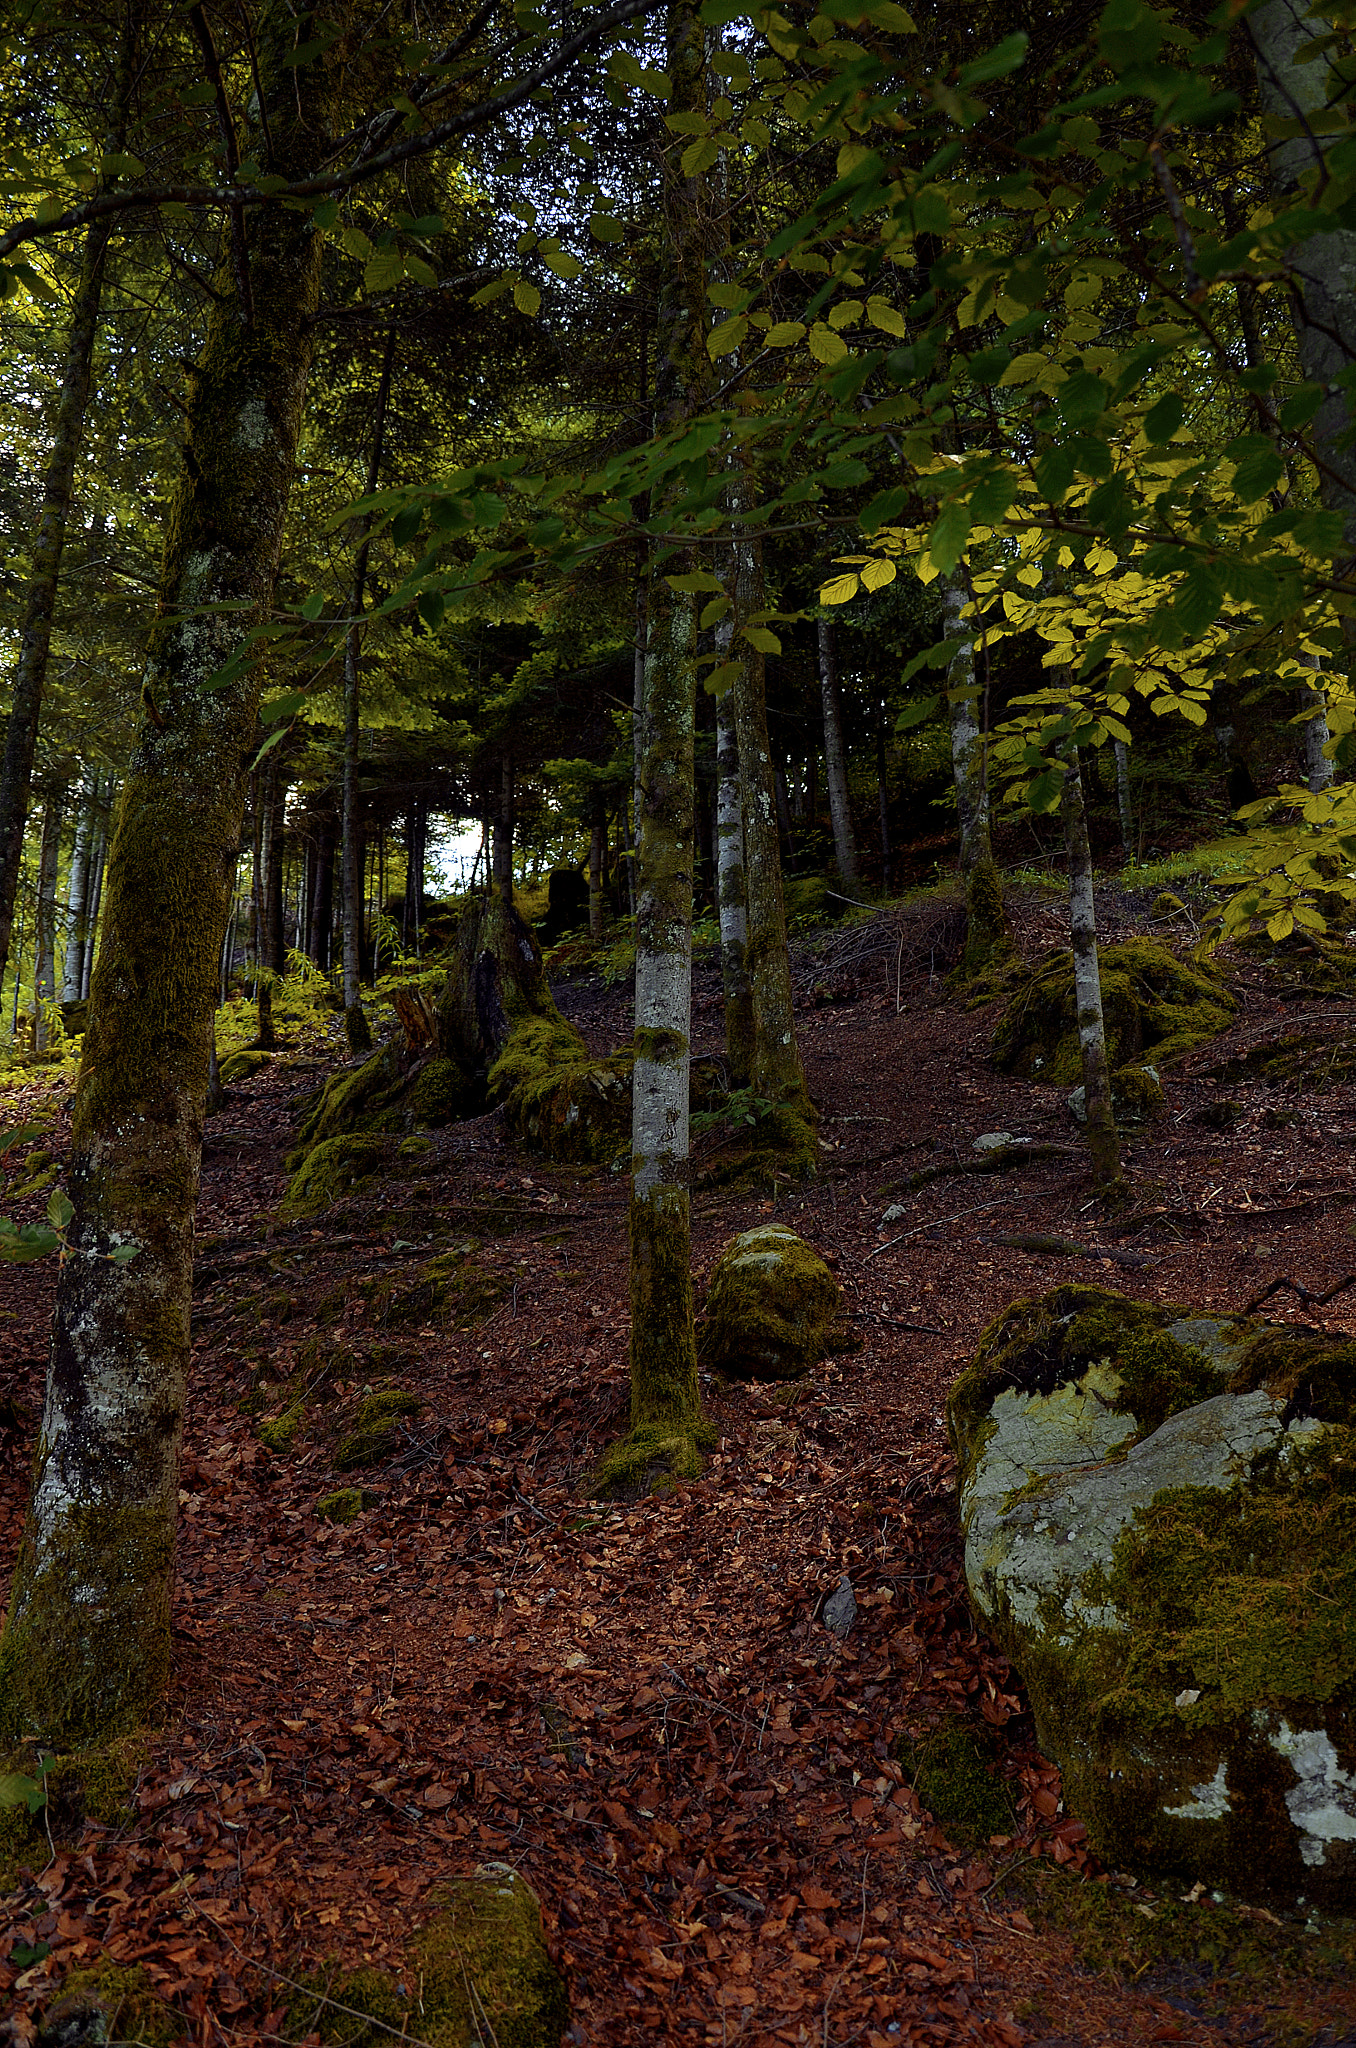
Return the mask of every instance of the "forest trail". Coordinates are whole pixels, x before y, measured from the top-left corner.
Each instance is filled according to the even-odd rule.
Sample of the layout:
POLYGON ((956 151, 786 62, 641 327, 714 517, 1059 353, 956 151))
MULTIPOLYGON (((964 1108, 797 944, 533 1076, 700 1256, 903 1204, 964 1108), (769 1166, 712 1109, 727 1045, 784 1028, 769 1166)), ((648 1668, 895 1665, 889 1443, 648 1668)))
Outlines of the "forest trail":
MULTIPOLYGON (((1332 1939, 1202 1899, 1159 1898, 1095 1864, 1035 1743, 1020 1684, 972 1626, 963 1593, 942 1402, 988 1319, 1011 1300, 1071 1280, 1222 1309, 1240 1308, 1281 1272, 1319 1292, 1348 1270, 1354 1120, 1347 1092, 1289 1094, 1268 1082, 1212 1083, 1200 1057, 1169 1077, 1169 1117, 1127 1145, 1137 1202, 1117 1229, 1095 1220, 1083 1158, 1060 1153, 1008 1174, 942 1173, 908 1193, 917 1168, 973 1165, 975 1137, 998 1130, 1066 1147, 1075 1136, 1062 1093, 995 1074, 985 1062, 994 1015, 952 1007, 922 952, 877 922, 798 963, 803 1053, 825 1143, 819 1184, 765 1198, 697 1182, 693 1248, 699 1282, 730 1235, 776 1212, 833 1260, 862 1349, 829 1360, 791 1400, 703 1383, 722 1440, 702 1482, 628 1507, 587 1502, 580 1483, 626 1411, 626 1178, 547 1166, 508 1145, 496 1115, 433 1134, 439 1167, 432 1200, 391 1182, 306 1225, 274 1221, 307 1046, 232 1091, 205 1149, 172 1698, 138 1772, 135 1822, 34 1862, 0 1910, 11 1958, 0 1967, 11 2039, 26 2044, 56 1982, 101 1954, 142 1966, 200 2043, 258 2044, 286 2035, 290 1979, 332 1963, 393 1965, 439 1883, 488 1859, 512 1861, 537 1888, 582 2045, 663 2040, 794 2048, 944 2044, 1256 2043, 1331 2048, 1356 2037, 1356 1986, 1331 1968, 1332 1939), (908 1758, 953 1716, 991 1740, 1012 1818, 978 1841, 926 1809, 908 1758), (382 1412, 378 1462, 342 1472, 334 1456, 383 1387, 410 1397, 382 1412), (352 1485, 370 1502, 349 1528, 316 1517, 316 1500, 352 1485), (845 1573, 859 1608, 845 1641, 818 1618, 845 1573), (1002 1236, 1073 1240, 1088 1256, 1026 1251, 1002 1236), (1197 1120, 1225 1092, 1240 1110, 1226 1131, 1197 1120), (1108 1264, 1101 1245, 1149 1260, 1108 1264)), ((0 1511, 6 1573, 18 1540, 54 1272, 45 1265, 0 1268, 0 1380, 9 1401, 0 1511)), ((562 990, 562 1007, 599 1041, 626 1035, 625 993, 591 981, 562 990)), ((1239 1043, 1285 1020, 1286 1008, 1252 968, 1240 973, 1239 1043)), ((1267 1313, 1356 1330, 1356 1292, 1315 1311, 1282 1294, 1267 1313)), ((699 975, 698 1051, 720 1049, 715 981, 699 975)), ((418 1985, 410 1984, 409 2042, 419 2041, 418 1985)), ((1029 939, 1052 912, 1025 911, 1029 939)))

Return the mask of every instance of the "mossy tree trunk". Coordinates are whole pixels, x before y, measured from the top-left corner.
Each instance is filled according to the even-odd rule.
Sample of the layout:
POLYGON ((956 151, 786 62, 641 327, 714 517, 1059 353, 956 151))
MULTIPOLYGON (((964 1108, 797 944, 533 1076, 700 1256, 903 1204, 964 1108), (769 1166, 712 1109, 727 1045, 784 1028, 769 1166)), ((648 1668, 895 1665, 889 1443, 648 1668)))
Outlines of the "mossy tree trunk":
POLYGON ((747 959, 747 918, 740 765, 731 691, 727 690, 717 702, 717 780, 718 896, 720 926, 726 1058, 731 1088, 746 1088, 752 1075, 754 1034, 752 992, 747 959))
POLYGON ((847 887, 857 883, 857 858, 850 811, 837 665, 835 627, 831 619, 820 619, 817 630, 817 643, 825 760, 825 771, 839 880, 847 887))
POLYGON ((1076 1010, 1084 1089, 1087 1139, 1092 1160, 1094 1187, 1105 1196, 1118 1190, 1122 1180, 1119 1141, 1113 1113, 1098 959, 1091 853, 1078 749, 1071 746, 1065 769, 1062 804, 1066 838, 1070 895, 1070 924, 1076 1010))
MULTIPOLYGON (((693 881, 697 854, 694 771, 696 612, 692 594, 674 590, 661 572, 652 582, 648 607, 640 736, 637 942, 630 1207, 630 1435, 605 1453, 594 1479, 599 1492, 644 1491, 660 1473, 694 1474, 700 1467, 698 1444, 704 1434, 698 1385, 690 1266, 689 1095, 693 881)), ((656 426, 675 429, 701 405, 710 388, 711 364, 707 352, 705 178, 681 171, 682 135, 667 138, 662 163, 664 234, 656 343, 656 426)), ((693 0, 670 0, 666 24, 671 116, 706 113, 706 36, 693 0)), ((689 565, 672 554, 664 566, 674 575, 689 565)))
POLYGON ((511 902, 513 893, 513 845, 515 833, 514 794, 514 765, 511 751, 505 751, 501 767, 501 784, 499 806, 493 821, 492 870, 493 886, 505 902, 511 902))
POLYGON ((95 774, 81 793, 67 889, 66 940, 63 957, 62 1001, 75 1004, 80 1000, 91 881, 93 868, 90 856, 94 843, 95 815, 98 793, 98 778, 95 774))
MULTIPOLYGON (((251 665, 220 687, 212 681, 246 630, 270 608, 313 344, 311 320, 319 299, 321 238, 304 212, 252 210, 245 242, 253 310, 242 303, 226 237, 204 344, 189 380, 184 462, 168 515, 157 619, 151 633, 139 727, 122 794, 107 874, 105 922, 73 1115, 68 1248, 58 1281, 46 1397, 31 1497, 0 1654, 0 1731, 36 1734, 56 1748, 103 1738, 140 1722, 162 1691, 168 1674, 179 1458, 188 1358, 193 1229, 220 947, 231 900, 249 759, 257 733, 258 677, 251 665)), ((248 138, 251 154, 283 177, 307 165, 328 128, 327 59, 287 64, 319 24, 312 13, 275 8, 256 23, 265 122, 248 138)))
MULTIPOLYGON (((31 779, 65 539, 91 381, 94 348, 113 221, 111 216, 96 220, 89 226, 73 301, 53 434, 33 548, 0 774, 0 981, 6 969, 22 858, 31 779)), ((125 150, 129 107, 135 74, 139 9, 125 7, 104 150, 111 157, 125 150)))
POLYGON ((977 976, 1011 949, 1011 937, 1004 909, 1001 884, 992 851, 986 737, 978 714, 983 687, 976 673, 974 638, 963 613, 968 595, 959 571, 949 582, 944 605, 946 639, 956 643, 948 668, 947 683, 953 775, 958 810, 960 870, 965 891, 967 918, 962 970, 967 977, 977 976))
POLYGON ((62 791, 54 791, 45 802, 41 835, 35 913, 35 952, 32 1044, 36 1052, 45 1049, 48 1035, 46 1006, 56 998, 57 894, 61 827, 64 807, 62 791))
MULTIPOLYGON (((372 1037, 361 1002, 360 987, 363 922, 363 853, 357 817, 357 767, 361 735, 359 658, 370 546, 370 516, 360 514, 350 597, 350 623, 345 639, 345 730, 342 800, 343 987, 346 1040, 354 1055, 371 1051, 372 1037)), ((375 405, 365 493, 368 497, 377 489, 396 337, 394 322, 388 332, 375 405)))

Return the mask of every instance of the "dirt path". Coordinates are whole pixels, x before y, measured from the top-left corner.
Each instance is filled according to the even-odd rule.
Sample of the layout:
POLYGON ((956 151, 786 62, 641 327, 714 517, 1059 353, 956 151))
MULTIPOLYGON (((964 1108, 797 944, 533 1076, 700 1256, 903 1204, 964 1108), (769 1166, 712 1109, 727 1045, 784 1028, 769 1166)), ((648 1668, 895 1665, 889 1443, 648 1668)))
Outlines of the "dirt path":
MULTIPOLYGON (((1187 1073, 1172 1078, 1170 1119, 1130 1147, 1140 1198, 1121 1235, 1095 1221, 1081 1159, 1057 1156, 1004 1176, 955 1173, 906 1192, 917 1168, 971 1163, 974 1137, 995 1129, 1066 1145, 1074 1135, 1061 1096, 995 1075, 984 1063, 991 1020, 946 1008, 925 966, 874 959, 803 1013, 804 1057, 823 1114, 824 1176, 811 1191, 742 1198, 698 1183, 693 1251, 700 1278, 731 1233, 776 1210, 834 1260, 863 1348, 824 1366, 789 1407, 752 1392, 705 1390, 723 1437, 705 1480, 665 1500, 599 1510, 579 1484, 625 1412, 625 1184, 621 1176, 547 1169, 506 1146, 497 1117, 440 1133, 434 1199, 392 1185, 310 1226, 272 1224, 298 1073, 275 1070, 236 1090, 207 1150, 172 1702, 140 1766, 131 1828, 87 1827, 77 1847, 29 1865, 0 1917, 27 1962, 0 1962, 17 2042, 64 1973, 103 1953, 143 1967, 202 2042, 258 2043, 285 2033, 289 1978, 328 1959, 393 1963, 437 1884, 487 1858, 511 1859, 534 1883, 571 1992, 575 2042, 856 2043, 1335 2043, 1356 2038, 1356 1991, 1330 1965, 1335 1938, 1201 1901, 1161 1900, 1097 1869, 1034 1741, 1019 1684, 973 1627, 961 1595, 950 1460, 939 1420, 947 1386, 991 1316, 1013 1298, 1069 1279, 1236 1309, 1282 1270, 1316 1290, 1346 1270, 1352 1112, 1346 1090, 1297 1097, 1258 1083, 1229 1086, 1242 1111, 1225 1133, 1194 1120, 1224 1089, 1187 1073), (976 1849, 925 1810, 900 1755, 958 1713, 996 1744, 1011 1818, 976 1849), (335 1453, 373 1389, 389 1382, 418 1396, 374 1466, 339 1472, 335 1453), (1046 1235, 1145 1254, 1139 1267, 997 1245, 1002 1234, 1046 1235), (860 1609, 844 1643, 817 1616, 844 1572, 860 1609), (347 1529, 316 1517, 317 1499, 351 1484, 371 1503, 347 1529), (452 1289, 418 1291, 430 1259, 451 1253, 452 1289)), ((18 1537, 52 1275, 0 1267, 0 1384, 11 1402, 0 1503, 7 1571, 18 1537)), ((623 995, 588 986, 565 998, 592 1034, 625 1031, 623 995)), ((1237 1034, 1271 1027, 1282 1013, 1262 987, 1247 990, 1237 1034)), ((1306 1318, 1352 1330, 1356 1294, 1306 1318)), ((719 1011, 698 1011, 708 1049, 718 1048, 719 1011)))

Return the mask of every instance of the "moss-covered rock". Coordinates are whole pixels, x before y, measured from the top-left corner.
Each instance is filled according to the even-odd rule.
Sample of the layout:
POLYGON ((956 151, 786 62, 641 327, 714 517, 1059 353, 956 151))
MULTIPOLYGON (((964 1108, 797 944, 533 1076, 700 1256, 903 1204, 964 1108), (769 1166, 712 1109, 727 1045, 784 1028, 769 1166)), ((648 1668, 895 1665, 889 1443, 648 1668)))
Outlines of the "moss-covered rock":
POLYGON ((903 1740, 897 1752, 923 1805, 944 1828, 966 1847, 982 1847, 995 1834, 1011 1834, 1016 1821, 1011 1791, 996 1771, 992 1744, 983 1740, 969 1722, 953 1715, 919 1738, 903 1740))
POLYGON ((380 1136, 329 1137, 304 1154, 291 1178, 280 1209, 285 1218, 296 1219, 317 1215, 376 1175, 393 1159, 394 1149, 390 1141, 380 1136))
POLYGON ((1105 1858, 1124 1867, 1199 1879, 1251 1898, 1351 1912, 1356 1903, 1356 1344, 1065 1287, 1039 1301, 1017 1303, 986 1332, 974 1365, 956 1382, 947 1411, 960 1471, 966 1576, 975 1610, 1026 1679, 1043 1747, 1063 1765, 1066 1799, 1105 1858))
POLYGON ((144 2048, 167 2048, 185 2034, 184 2024, 157 1993, 145 1970, 139 1965, 123 1966, 105 1957, 96 1966, 71 1973, 39 2022, 36 2048, 111 2048, 111 2044, 144 2044, 144 2048))
POLYGON ((1180 916, 1186 910, 1183 901, 1175 894, 1166 890, 1159 893, 1150 908, 1150 917, 1156 921, 1164 921, 1180 916))
MULTIPOLYGON (((1168 948, 1143 938, 1102 948, 1099 963, 1109 1067, 1115 1072, 1149 1063, 1161 1070, 1164 1063, 1219 1034, 1232 1022, 1236 1001, 1217 975, 1207 967, 1181 962, 1168 948)), ((1071 1089, 1082 1080, 1071 952, 1049 954, 1013 994, 993 1036, 993 1057, 999 1069, 1071 1089)))
POLYGON ((344 1974, 311 1972, 306 1990, 294 1996, 287 2015, 287 2036, 297 2041, 312 2033, 340 2048, 385 2048, 393 2036, 409 2035, 438 2048, 558 2048, 570 2015, 566 1991, 547 1949, 538 1901, 528 1884, 507 1864, 482 1865, 473 1878, 456 1880, 436 1903, 438 1909, 413 1938, 410 1963, 399 1980, 371 1967, 344 1974), (418 1987, 415 1998, 404 1987, 406 1981, 418 1987))
POLYGON ((221 1080, 227 1086, 248 1080, 271 1063, 273 1056, 269 1051, 258 1049, 244 1049, 231 1054, 221 1062, 219 1071, 221 1080))
POLYGON ((315 1512, 319 1518, 343 1526, 351 1526, 364 1509, 377 1503, 378 1496, 364 1489, 348 1487, 324 1495, 317 1500, 315 1512))
POLYGON ((838 1284, 825 1262, 803 1240, 783 1225, 767 1224, 743 1233, 728 1245, 713 1270, 699 1342, 703 1362, 729 1378, 785 1381, 803 1375, 824 1356, 832 1341, 841 1300, 838 1284))
POLYGON ((369 1303, 373 1322, 391 1330, 410 1324, 446 1326, 469 1330, 486 1319, 505 1292, 508 1284, 501 1274, 476 1260, 474 1239, 459 1242, 418 1269, 412 1281, 395 1276, 362 1284, 359 1291, 369 1303))
POLYGON ((395 1449, 399 1439, 398 1424, 401 1418, 417 1413, 422 1404, 416 1395, 397 1387, 387 1387, 375 1391, 362 1399, 351 1431, 338 1443, 332 1463, 337 1471, 350 1471, 379 1463, 395 1449))
POLYGON ((291 1449, 305 1422, 305 1411, 302 1403, 297 1401, 286 1408, 282 1414, 259 1425, 258 1436, 264 1447, 278 1455, 284 1454, 291 1449))

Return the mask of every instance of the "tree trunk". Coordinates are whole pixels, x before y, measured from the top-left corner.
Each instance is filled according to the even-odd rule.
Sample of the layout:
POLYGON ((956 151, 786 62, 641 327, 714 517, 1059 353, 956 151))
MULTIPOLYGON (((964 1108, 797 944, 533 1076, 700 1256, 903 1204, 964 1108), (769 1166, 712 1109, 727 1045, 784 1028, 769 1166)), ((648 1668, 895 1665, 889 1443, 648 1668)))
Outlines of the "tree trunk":
POLYGON ((603 928, 603 878, 606 825, 600 820, 595 820, 591 829, 589 859, 589 928, 591 938, 595 941, 601 940, 603 928))
POLYGON ((499 807, 493 822, 492 870, 494 890, 507 902, 512 903, 513 894, 514 790, 514 771, 511 753, 505 753, 501 768, 501 786, 499 807))
MULTIPOLYGON (((52 442, 35 538, 0 778, 0 980, 7 961, 29 801, 29 792, 75 468, 81 444, 108 248, 114 219, 108 215, 89 226, 73 304, 52 442)), ((105 153, 119 155, 125 147, 129 103, 135 70, 135 43, 139 10, 129 5, 125 10, 105 153)))
MULTIPOLYGON (((689 1096, 693 876, 696 860, 694 778, 696 613, 692 597, 657 576, 649 593, 640 747, 631 1199, 629 1207, 631 1434, 604 1455, 593 1482, 600 1492, 645 1492, 662 1474, 695 1475, 705 1432, 698 1388, 690 1265, 689 1096)), ((655 377, 657 426, 672 431, 704 403, 713 374, 706 350, 705 179, 681 172, 682 136, 665 140, 662 167, 664 221, 655 377)), ((670 0, 666 27, 672 115, 706 110, 706 38, 694 0, 670 0)))
POLYGON ((1088 1144, 1092 1160, 1094 1187, 1104 1196, 1119 1189, 1121 1182, 1119 1140, 1114 1119, 1106 1046, 1098 962, 1091 855, 1078 750, 1071 748, 1065 772, 1062 803, 1065 828, 1070 892, 1070 923, 1077 1018, 1082 1066, 1088 1144))
MULTIPOLYGON (((796 1039, 778 835, 778 788, 768 732, 764 656, 744 641, 731 690, 743 791, 742 819, 748 929, 747 962, 752 999, 754 1037, 751 1080, 754 1093, 783 1111, 780 1136, 791 1170, 808 1174, 816 1162, 814 1127, 817 1117, 808 1095, 796 1039)), ((736 622, 764 608, 761 552, 756 539, 737 538, 736 543, 736 622)))
POLYGON ((270 765, 267 787, 266 832, 266 857, 264 866, 265 912, 265 966, 279 976, 286 970, 286 936, 284 870, 287 775, 275 755, 270 765))
POLYGON ((780 854, 788 873, 795 875, 795 846, 785 764, 779 760, 774 771, 774 789, 776 812, 780 837, 780 854))
MULTIPOLYGON (((362 858, 358 840, 356 779, 360 740, 361 699, 359 661, 369 547, 369 516, 359 516, 350 600, 350 623, 345 639, 345 734, 342 792, 343 993, 346 1037, 351 1054, 369 1052, 373 1041, 360 998, 362 942, 362 858)), ((388 332, 377 396, 365 493, 369 497, 377 487, 397 329, 394 322, 388 332)))
MULTIPOLYGON (((1329 787, 1334 777, 1334 763, 1324 752, 1330 737, 1326 708, 1326 694, 1320 683, 1297 685, 1296 697, 1303 720, 1300 729, 1305 778, 1310 792, 1316 794, 1329 787)), ((1321 666, 1317 657, 1301 653, 1299 660, 1318 673, 1321 666)))
POLYGON ((889 807, 887 775, 886 714, 885 702, 881 700, 877 707, 876 732, 876 746, 880 832, 882 867, 882 887, 888 892, 891 886, 891 846, 889 824, 889 807))
POLYGON ((850 812, 836 660, 836 637, 833 621, 822 618, 818 624, 818 658, 824 737, 825 772, 839 880, 847 887, 857 883, 857 859, 850 812))
MULTIPOLYGON (((740 766, 732 691, 726 691, 717 702, 717 774, 718 886, 726 1056, 731 1088, 748 1087, 753 1069, 754 1028, 752 991, 747 958, 747 913, 740 766)), ((727 631, 722 656, 727 659, 730 635, 727 631)))
POLYGON ((1116 738, 1113 742, 1115 760, 1118 807, 1121 838, 1123 851, 1127 860, 1133 859, 1134 849, 1133 813, 1131 799, 1129 764, 1129 749, 1127 743, 1116 738))
POLYGON ((961 971, 967 979, 976 976, 1011 950, 1011 937, 1003 903, 1001 883, 992 855, 986 740, 976 711, 981 687, 976 677, 974 642, 962 614, 967 599, 964 586, 958 576, 951 581, 945 598, 945 632, 947 639, 959 642, 948 667, 947 692, 950 714, 952 761, 960 831, 960 871, 965 890, 967 919, 961 971))
MULTIPOLYGON (((122 793, 108 870, 106 919, 72 1121, 67 1252, 58 1277, 51 1355, 33 1487, 0 1654, 0 1734, 31 1734, 57 1749, 99 1740, 138 1724, 163 1691, 168 1675, 180 1447, 188 1361, 193 1231, 219 954, 236 869, 246 769, 257 731, 258 673, 251 663, 222 686, 213 681, 245 631, 270 611, 312 348, 323 242, 308 213, 261 208, 249 212, 246 244, 253 307, 242 307, 228 247, 219 265, 204 347, 188 383, 184 462, 170 511, 136 742, 122 793)), ((323 58, 287 65, 309 24, 278 9, 259 18, 264 123, 248 142, 273 173, 288 177, 308 163, 328 125, 323 58)))
POLYGON ((98 794, 98 775, 92 777, 82 795, 68 880, 65 946, 62 979, 62 1003, 80 1002, 91 882, 93 871, 92 853, 95 827, 95 810, 98 794))
POLYGON ((49 797, 44 809, 40 848, 35 918, 35 953, 32 1045, 35 1052, 46 1050, 49 1037, 49 1006, 56 998, 57 894, 63 800, 59 792, 49 797))
POLYGON ((310 927, 310 958, 317 967, 327 971, 331 963, 332 944, 335 837, 335 819, 326 811, 318 821, 310 927))
POLYGON ((111 809, 109 818, 100 820, 97 831, 93 878, 89 896, 90 905, 82 970, 81 999, 87 1002, 91 996, 92 978, 100 933, 100 923, 107 858, 109 825, 111 821, 111 809))

